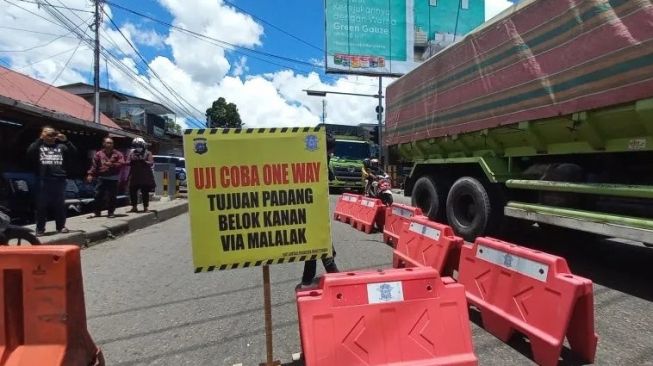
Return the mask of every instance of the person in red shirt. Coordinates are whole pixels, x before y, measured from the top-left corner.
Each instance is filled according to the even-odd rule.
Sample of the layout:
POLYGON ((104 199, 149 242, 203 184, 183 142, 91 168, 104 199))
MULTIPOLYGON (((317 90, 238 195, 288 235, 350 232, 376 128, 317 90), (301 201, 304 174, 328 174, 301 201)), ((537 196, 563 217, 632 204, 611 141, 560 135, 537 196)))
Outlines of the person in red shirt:
POLYGON ((100 217, 103 206, 103 202, 106 197, 109 218, 115 218, 114 214, 116 206, 119 176, 121 169, 126 162, 122 153, 114 149, 114 141, 110 138, 105 138, 103 142, 103 148, 96 153, 93 159, 90 170, 88 172, 87 180, 90 184, 96 178, 98 182, 96 188, 96 192, 94 202, 94 215, 90 218, 100 217))

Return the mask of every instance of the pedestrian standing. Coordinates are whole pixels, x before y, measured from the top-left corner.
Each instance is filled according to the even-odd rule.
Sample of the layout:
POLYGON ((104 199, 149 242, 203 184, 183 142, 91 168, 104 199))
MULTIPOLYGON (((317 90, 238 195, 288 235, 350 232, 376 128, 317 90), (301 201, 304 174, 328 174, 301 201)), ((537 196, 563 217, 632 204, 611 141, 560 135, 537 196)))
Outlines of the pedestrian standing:
POLYGON ((114 141, 108 137, 103 140, 103 148, 95 154, 87 178, 89 184, 93 179, 97 179, 96 192, 94 202, 94 214, 91 218, 100 217, 103 209, 103 204, 106 199, 108 214, 108 218, 114 218, 117 196, 119 176, 121 169, 125 163, 123 154, 114 148, 114 141))
POLYGON ((132 208, 130 212, 138 213, 138 193, 140 191, 144 212, 148 212, 149 200, 149 194, 155 187, 155 183, 152 168, 154 162, 152 153, 147 148, 147 144, 144 139, 139 137, 134 139, 132 143, 132 149, 129 154, 127 160, 129 167, 129 189, 132 208))
POLYGON ((54 213, 57 233, 66 233, 70 231, 65 227, 66 221, 65 194, 67 173, 66 169, 67 165, 77 152, 76 147, 69 141, 65 135, 50 127, 44 127, 39 138, 28 147, 27 156, 37 163, 36 206, 36 236, 43 236, 45 232, 48 210, 52 209, 54 213))
MULTIPOLYGON (((317 267, 317 260, 309 260, 304 263, 304 268, 301 283, 295 287, 298 289, 303 289, 312 287, 316 275, 317 267)), ((336 253, 335 248, 332 244, 333 257, 322 259, 323 265, 327 273, 337 273, 339 270, 336 264, 335 259, 336 253)), ((327 148, 327 167, 330 162, 330 158, 332 153, 335 149, 336 140, 332 135, 327 133, 326 150, 327 148)), ((335 178, 332 173, 330 167, 328 167, 329 175, 328 177, 330 181, 335 178)))

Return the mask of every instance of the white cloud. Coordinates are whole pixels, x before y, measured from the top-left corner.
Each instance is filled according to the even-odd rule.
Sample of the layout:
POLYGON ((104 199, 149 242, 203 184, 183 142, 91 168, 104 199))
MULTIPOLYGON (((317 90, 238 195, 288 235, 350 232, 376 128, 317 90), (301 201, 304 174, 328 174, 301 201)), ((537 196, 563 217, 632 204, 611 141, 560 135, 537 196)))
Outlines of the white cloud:
POLYGON ((223 42, 217 42, 213 45, 176 29, 172 29, 166 43, 171 47, 175 63, 191 75, 193 79, 206 86, 219 82, 228 73, 230 66, 225 54, 225 48, 230 48, 229 44, 247 47, 252 47, 262 45, 260 39, 263 34, 263 27, 257 23, 249 16, 235 11, 234 9, 223 4, 221 0, 160 0, 161 4, 173 15, 173 24, 197 33, 223 42))
POLYGON ((324 58, 311 58, 310 57, 309 62, 315 66, 320 67, 324 66, 325 65, 325 61, 324 58))
MULTIPOLYGON (((316 73, 298 74, 287 69, 263 75, 248 74, 247 58, 173 29, 162 35, 148 27, 148 23, 125 23, 120 25, 126 37, 138 46, 164 47, 172 57, 158 56, 150 61, 148 66, 164 79, 164 85, 145 69, 129 46, 115 30, 110 30, 106 20, 101 32, 115 41, 116 45, 103 43, 121 57, 120 62, 137 75, 128 76, 109 64, 111 87, 141 97, 161 102, 177 110, 178 121, 188 124, 194 119, 203 123, 205 110, 215 99, 222 97, 237 104, 243 121, 248 127, 271 126, 312 126, 319 123, 322 112, 322 98, 308 97, 302 89, 328 90, 351 93, 376 94, 378 89, 378 78, 348 76, 327 82, 316 73), (133 79, 152 86, 166 97, 154 94, 133 79), (183 111, 174 104, 185 104, 183 111), (169 93, 168 88, 175 91, 176 96, 169 93)), ((158 0, 170 13, 173 24, 236 45, 254 48, 262 46, 264 28, 250 17, 236 11, 219 0, 158 0)), ((45 43, 54 37, 48 34, 66 34, 67 31, 12 6, 0 6, 0 25, 25 28, 24 24, 30 24, 29 29, 47 34, 38 34, 0 31, 0 49, 20 49, 45 43)), ((73 38, 62 38, 45 47, 8 56, 12 66, 17 67, 43 59, 47 60, 21 70, 49 83, 61 69, 72 52, 54 57, 47 57, 75 47, 79 41, 73 38)), ((327 123, 344 124, 375 123, 377 99, 329 94, 326 98, 327 123)), ((92 52, 83 44, 56 84, 86 81, 92 68, 92 52)), ((68 0, 66 6, 91 9, 87 0, 68 0)), ((34 4, 20 4, 48 18, 48 14, 34 4)), ((388 85, 392 79, 384 79, 384 86, 388 85)), ((72 20, 77 18, 71 13, 67 13, 72 20)), ((84 18, 91 14, 81 13, 84 18)), ((111 8, 105 10, 111 14, 111 8)))
POLYGON ((128 37, 133 38, 136 42, 137 45, 141 45, 155 48, 156 49, 163 49, 165 46, 165 36, 160 34, 152 29, 143 29, 131 23, 125 23, 121 28, 124 34, 128 35, 128 37))
MULTIPOLYGON (((58 23, 51 14, 46 11, 46 7, 26 2, 3 3, 0 7, 0 26, 22 29, 18 30, 14 29, 10 30, 0 29, 0 50, 26 50, 22 52, 0 53, 3 57, 7 59, 13 69, 29 75, 45 82, 60 85, 84 80, 86 75, 91 71, 93 56, 89 46, 83 41, 78 49, 80 42, 75 35, 58 23), (62 71, 69 58, 71 58, 66 68, 62 71), (62 74, 57 78, 58 73, 62 74)), ((105 16, 101 29, 104 46, 116 54, 134 56, 134 52, 120 34, 114 30, 105 16)), ((90 26, 92 19, 92 13, 72 11, 61 8, 56 9, 78 27, 78 31, 85 33, 87 38, 93 37, 90 26)), ((77 9, 93 10, 92 4, 85 0, 67 0, 66 6, 77 9)), ((110 9, 105 6, 105 11, 111 15, 110 9)), ((133 42, 129 33, 125 35, 133 42)))
POLYGON ((246 64, 247 60, 247 57, 243 56, 238 59, 238 60, 233 66, 231 75, 239 77, 240 76, 241 76, 248 71, 249 71, 249 69, 246 64))
MULTIPOLYGON (((322 99, 308 96, 301 90, 309 88, 373 94, 377 92, 377 79, 353 76, 340 79, 335 85, 321 81, 318 74, 299 75, 289 70, 263 75, 247 75, 246 57, 240 57, 233 64, 228 61, 224 50, 177 30, 172 30, 165 42, 171 49, 173 58, 157 57, 149 65, 160 75, 165 75, 165 82, 188 102, 196 120, 204 121, 204 110, 217 98, 222 97, 238 105, 243 122, 249 127, 270 126, 311 126, 319 123, 322 112, 322 99)), ((249 17, 234 11, 220 1, 196 0, 189 1, 159 0, 171 12, 174 24, 234 44, 250 47, 260 46, 263 28, 249 17)), ((327 109, 327 122, 351 124, 376 121, 375 108, 377 101, 372 98, 329 95, 327 109)), ((128 90, 133 87, 128 79, 119 85, 128 90)), ((150 80, 160 90, 165 91, 164 87, 157 81, 150 80)), ((136 95, 148 94, 143 90, 137 90, 136 95)), ((174 96, 168 95, 168 99, 175 100, 174 96)))
POLYGON ((485 19, 488 20, 492 18, 500 13, 504 10, 513 5, 512 1, 504 0, 485 0, 485 19))

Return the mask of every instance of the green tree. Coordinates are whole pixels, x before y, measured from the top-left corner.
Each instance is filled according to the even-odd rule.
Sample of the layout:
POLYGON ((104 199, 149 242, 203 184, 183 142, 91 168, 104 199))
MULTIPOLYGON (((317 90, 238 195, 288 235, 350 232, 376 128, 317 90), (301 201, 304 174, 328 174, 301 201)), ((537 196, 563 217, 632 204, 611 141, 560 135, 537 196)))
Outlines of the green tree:
POLYGON ((228 103, 222 96, 212 103, 212 106, 206 110, 207 125, 211 128, 240 128, 243 124, 236 105, 233 103, 228 103))
POLYGON ((178 135, 182 135, 182 127, 173 120, 170 118, 166 118, 166 132, 178 135))

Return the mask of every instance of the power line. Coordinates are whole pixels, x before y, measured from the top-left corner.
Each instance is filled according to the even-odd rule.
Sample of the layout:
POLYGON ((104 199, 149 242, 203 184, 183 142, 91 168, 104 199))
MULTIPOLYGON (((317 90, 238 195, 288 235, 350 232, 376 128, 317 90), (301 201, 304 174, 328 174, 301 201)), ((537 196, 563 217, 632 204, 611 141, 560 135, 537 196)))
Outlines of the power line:
MULTIPOLYGON (((84 9, 74 8, 66 6, 61 6, 53 5, 49 4, 48 6, 51 6, 57 8, 69 10, 71 11, 84 12, 93 14, 94 12, 90 10, 84 9)), ((44 4, 40 1, 19 0, 15 0, 25 3, 35 4, 40 6, 44 4)))
MULTIPOLYGON (((12 67, 13 70, 21 70, 35 65, 39 63, 53 59, 53 58, 70 52, 77 49, 77 46, 72 48, 46 57, 45 57, 38 60, 25 65, 23 65, 19 67, 12 67)), ((0 76, 5 73, 8 73, 12 70, 8 70, 10 71, 5 71, 4 73, 0 73, 0 76)), ((77 39, 79 38, 75 37, 73 37, 77 39)), ((8 63, 5 64, 9 65, 8 63)))
POLYGON ((164 25, 177 30, 188 33, 200 38, 214 41, 227 46, 222 48, 231 47, 237 49, 244 50, 269 57, 307 66, 314 67, 312 63, 266 52, 253 49, 248 47, 240 46, 209 36, 177 26, 159 19, 150 16, 119 5, 109 1, 106 1, 106 3, 119 9, 164 25))
POLYGON ((277 30, 302 43, 320 51, 324 53, 324 49, 312 44, 305 40, 267 21, 242 8, 227 0, 223 0, 224 3, 244 13, 249 15, 253 18, 277 30))
MULTIPOLYGON (((53 35, 50 33, 37 31, 21 28, 6 26, 0 26, 0 29, 5 29, 25 32, 30 33, 45 35, 53 35)), ((64 38, 69 38, 76 39, 76 37, 70 36, 70 32, 69 34, 60 35, 64 38)))
MULTIPOLYGON (((140 79, 140 75, 136 74, 136 78, 132 77, 133 71, 125 66, 120 60, 108 50, 100 47, 100 51, 105 58, 105 61, 112 61, 111 63, 134 81, 153 95, 158 95, 160 99, 165 101, 171 105, 175 105, 180 110, 184 113, 189 115, 189 118, 193 118, 193 114, 178 99, 179 105, 173 102, 160 91, 154 87, 149 79, 147 79, 148 86, 140 79), (110 59, 107 53, 115 60, 115 61, 110 59)), ((122 32, 104 10, 102 8, 102 12, 106 15, 117 30, 134 51, 139 55, 147 67, 149 67, 142 56, 129 40, 122 32)), ((119 51, 125 55, 127 55, 108 34, 102 38, 108 38, 118 51, 119 51)), ((168 88, 162 80, 160 81, 173 96, 176 94, 172 89, 168 88)), ((59 11, 57 11, 62 17, 70 22, 68 18, 59 11)), ((57 0, 57 1, 63 5, 62 0, 57 0)), ((80 18, 78 14, 74 14, 76 17, 80 18)))
POLYGON ((36 101, 35 104, 38 105, 38 104, 41 100, 47 93, 53 85, 57 82, 59 78, 62 74, 67 68, 82 43, 82 40, 80 40, 77 45, 76 49, 74 51, 70 56, 62 68, 53 80, 48 86, 46 89, 36 101))
MULTIPOLYGON (((167 26, 181 30, 184 32, 188 33, 192 36, 210 44, 218 47, 224 49, 231 50, 236 53, 240 55, 252 58, 269 64, 288 69, 290 69, 298 73, 305 73, 310 71, 304 70, 285 64, 283 64, 265 59, 238 49, 233 49, 226 47, 218 40, 213 39, 210 37, 206 37, 200 34, 197 34, 191 31, 188 31, 183 28, 174 26, 168 23, 163 21, 159 21, 146 15, 127 9, 125 11, 131 12, 137 15, 142 16, 146 18, 167 26)), ((317 68, 315 65, 309 64, 312 66, 311 70, 317 68)), ((116 6, 117 5, 107 2, 110 5, 116 6)), ((112 41, 114 44, 115 46, 115 41, 112 41)), ((118 45, 115 47, 119 49, 118 45)), ((116 7, 123 8, 118 6, 116 7)))
POLYGON ((19 8, 27 12, 44 20, 52 24, 57 25, 59 26, 60 25, 50 19, 44 17, 28 9, 17 4, 11 2, 7 0, 3 0, 9 4, 19 8))
POLYGON ((0 52, 5 53, 19 53, 32 51, 32 50, 48 46, 49 45, 62 38, 68 36, 66 35, 60 35, 43 44, 34 46, 26 49, 16 50, 0 50, 0 52))
MULTIPOLYGON (((52 7, 49 12, 47 7, 44 9, 58 21, 53 21, 19 5, 6 0, 4 1, 50 23, 55 25, 60 26, 74 34, 80 40, 93 47, 92 41, 88 38, 86 33, 88 29, 84 32, 78 29, 81 25, 76 25, 66 16, 57 9, 66 8, 54 6, 46 1, 45 2, 48 6, 52 7)), ((153 87, 151 88, 144 84, 142 80, 138 76, 134 77, 132 70, 128 68, 114 56, 111 58, 104 53, 105 58, 107 59, 115 66, 133 80, 154 95, 159 93, 162 100, 166 100, 169 104, 174 104, 153 87)), ((24 66, 22 68, 28 67, 41 62, 48 60, 52 58, 71 51, 71 50, 64 51, 24 66)), ((202 127, 203 123, 194 122, 189 119, 189 123, 193 123, 197 127, 202 127)), ((68 60, 66 65, 68 65, 74 54, 68 60)), ((80 16, 73 12, 79 19, 83 20, 80 16)), ((74 49, 75 53, 81 45, 74 49)), ((60 75, 67 66, 60 71, 60 75)))
MULTIPOLYGON (((232 50, 237 53, 266 63, 280 67, 289 69, 299 73, 305 73, 309 71, 303 70, 288 65, 275 62, 244 52, 243 50, 269 56, 270 57, 276 57, 274 55, 244 47, 237 46, 232 44, 185 29, 185 28, 176 26, 169 23, 109 1, 104 2, 108 4, 122 10, 169 27, 189 34, 199 39, 224 49, 232 50), (229 47, 225 47, 226 43, 229 47)), ((292 62, 310 66, 310 70, 324 70, 324 66, 317 66, 311 63, 286 57, 281 56, 279 58, 292 62)), ((343 81, 347 83, 365 86, 371 86, 367 84, 326 75, 321 75, 325 78, 334 81, 343 81)), ((55 22, 16 4, 12 3, 7 0, 3 1, 22 9, 42 19, 58 26, 62 26, 55 22)), ((114 41, 110 39, 116 48, 120 49, 114 41)), ((57 8, 66 8, 66 6, 54 6, 57 8)), ((49 6, 53 6, 47 1, 43 1, 49 6)), ((72 13, 80 19, 79 14, 72 13)))
POLYGON ((185 99, 170 88, 163 80, 156 71, 151 68, 148 63, 142 55, 129 39, 125 35, 122 31, 110 16, 103 10, 102 11, 110 22, 137 55, 146 67, 165 88, 169 91, 172 96, 176 98, 179 104, 183 106, 182 100, 189 106, 201 115, 203 113, 200 111, 185 99))
MULTIPOLYGON (((145 90, 169 104, 175 106, 180 111, 184 113, 184 108, 173 102, 151 84, 148 78, 147 80, 149 87, 140 77, 140 75, 134 73, 131 69, 126 66, 114 55, 110 51, 103 47, 101 47, 101 53, 111 64, 145 90)), ((94 47, 93 40, 87 38, 85 33, 82 34, 73 27, 74 23, 65 15, 55 8, 46 8, 46 11, 52 15, 63 27, 72 31, 79 38, 86 42, 90 47, 94 47)), ((204 125, 201 123, 195 123, 196 126, 204 125)), ((189 114, 189 118, 192 118, 192 114, 189 114)), ((76 14, 75 14, 78 18, 80 17, 76 14)), ((47 0, 45 2, 48 4, 47 0)))
MULTIPOLYGON (((303 70, 294 67, 278 63, 261 58, 246 52, 249 52, 298 64, 309 66, 311 70, 324 70, 324 66, 317 66, 312 63, 283 56, 276 55, 256 50, 246 47, 238 46, 215 38, 204 35, 153 17, 109 1, 104 1, 109 5, 132 14, 136 15, 160 24, 186 33, 206 42, 227 50, 232 50, 237 53, 255 59, 277 66, 293 70, 299 73, 305 73, 309 71, 303 70)), ((341 80, 348 83, 366 86, 370 86, 370 84, 361 83, 344 79, 323 75, 327 79, 335 81, 341 80)))

